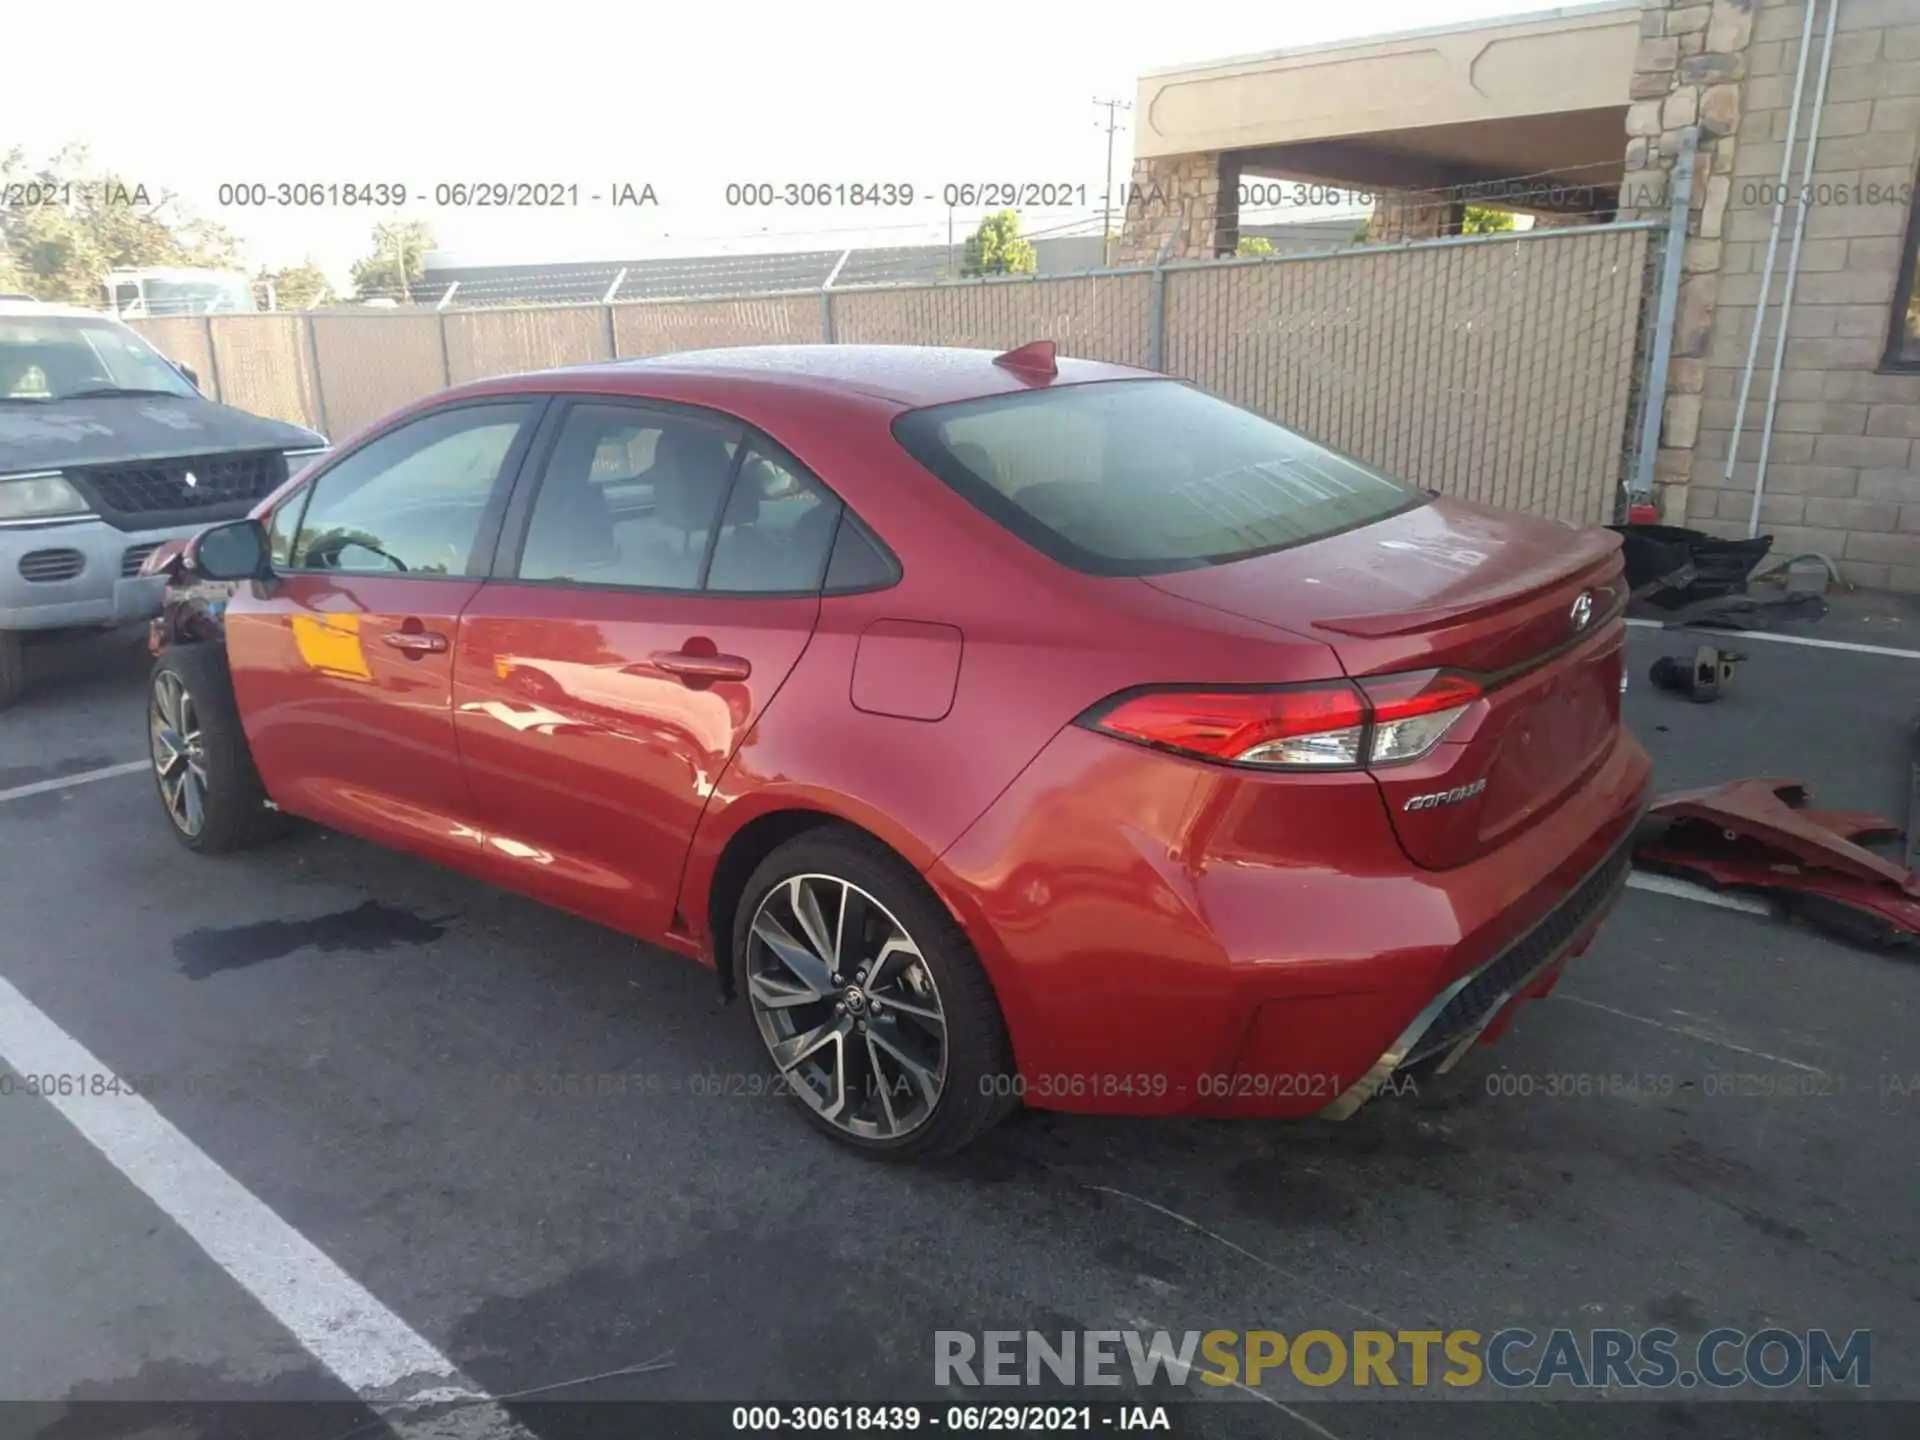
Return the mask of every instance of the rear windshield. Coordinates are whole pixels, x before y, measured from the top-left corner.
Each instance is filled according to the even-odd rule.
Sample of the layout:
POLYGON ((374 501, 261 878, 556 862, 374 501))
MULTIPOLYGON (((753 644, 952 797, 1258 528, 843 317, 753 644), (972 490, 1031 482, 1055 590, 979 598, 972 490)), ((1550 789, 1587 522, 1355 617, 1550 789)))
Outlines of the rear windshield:
POLYGON ((1075 569, 1101 575, 1138 575, 1204 567, 1332 535, 1425 503, 1424 493, 1268 420, 1175 380, 1121 380, 1039 389, 911 411, 894 421, 894 436, 914 458, 976 507, 1038 549, 1075 569))

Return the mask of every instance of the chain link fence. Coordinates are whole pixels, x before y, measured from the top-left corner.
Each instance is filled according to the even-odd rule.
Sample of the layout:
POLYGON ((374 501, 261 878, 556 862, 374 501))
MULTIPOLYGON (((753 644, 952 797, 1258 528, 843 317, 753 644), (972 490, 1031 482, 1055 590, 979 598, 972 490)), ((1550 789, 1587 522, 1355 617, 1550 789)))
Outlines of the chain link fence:
POLYGON ((215 398, 343 437, 404 403, 452 385, 512 372, 729 345, 820 343, 913 344, 1007 349, 1044 337, 1065 354, 1166 370, 1419 484, 1447 494, 1584 524, 1614 519, 1645 396, 1658 226, 1607 224, 1042 278, 822 289, 754 296, 498 308, 229 315, 136 322, 163 352, 194 368, 215 398))

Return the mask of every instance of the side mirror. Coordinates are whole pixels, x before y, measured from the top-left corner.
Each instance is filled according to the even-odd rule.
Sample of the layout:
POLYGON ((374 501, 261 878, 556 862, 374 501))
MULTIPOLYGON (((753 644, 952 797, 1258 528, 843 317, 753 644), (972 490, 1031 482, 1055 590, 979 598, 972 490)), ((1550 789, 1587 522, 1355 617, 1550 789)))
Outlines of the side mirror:
POLYGON ((202 531, 189 541, 183 559, 187 570, 205 579, 237 581, 262 577, 269 573, 269 550, 265 530, 260 522, 250 518, 217 525, 202 531))
POLYGON ((200 382, 197 372, 191 367, 181 362, 175 361, 175 367, 183 377, 187 379, 196 389, 200 389, 200 382))

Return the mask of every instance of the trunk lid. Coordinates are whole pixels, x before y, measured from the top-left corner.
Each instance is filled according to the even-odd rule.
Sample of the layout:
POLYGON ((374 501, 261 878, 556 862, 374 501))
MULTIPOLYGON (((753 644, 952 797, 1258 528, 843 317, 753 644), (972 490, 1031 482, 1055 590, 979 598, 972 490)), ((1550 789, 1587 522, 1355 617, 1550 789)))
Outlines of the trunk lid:
POLYGON ((1510 840, 1546 814, 1605 757, 1619 731, 1625 594, 1618 536, 1601 528, 1576 531, 1554 522, 1455 501, 1439 501, 1326 539, 1214 567, 1147 577, 1147 583, 1184 599, 1321 640, 1352 678, 1440 669, 1463 671, 1478 678, 1486 688, 1433 751, 1414 762, 1372 767, 1402 845, 1413 862, 1433 869, 1462 864, 1510 840))

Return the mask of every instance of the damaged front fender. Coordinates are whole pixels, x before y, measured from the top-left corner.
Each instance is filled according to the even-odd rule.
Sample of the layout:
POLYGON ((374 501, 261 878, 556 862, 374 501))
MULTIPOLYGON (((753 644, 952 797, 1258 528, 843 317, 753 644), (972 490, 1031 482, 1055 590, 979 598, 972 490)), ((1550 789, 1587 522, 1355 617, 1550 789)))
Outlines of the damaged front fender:
POLYGON ((227 603, 237 586, 232 582, 206 580, 194 574, 188 561, 188 541, 171 540, 163 542, 140 566, 140 576, 162 578, 166 586, 160 615, 149 623, 148 649, 157 658, 169 645, 217 642, 224 641, 224 614, 227 603))

